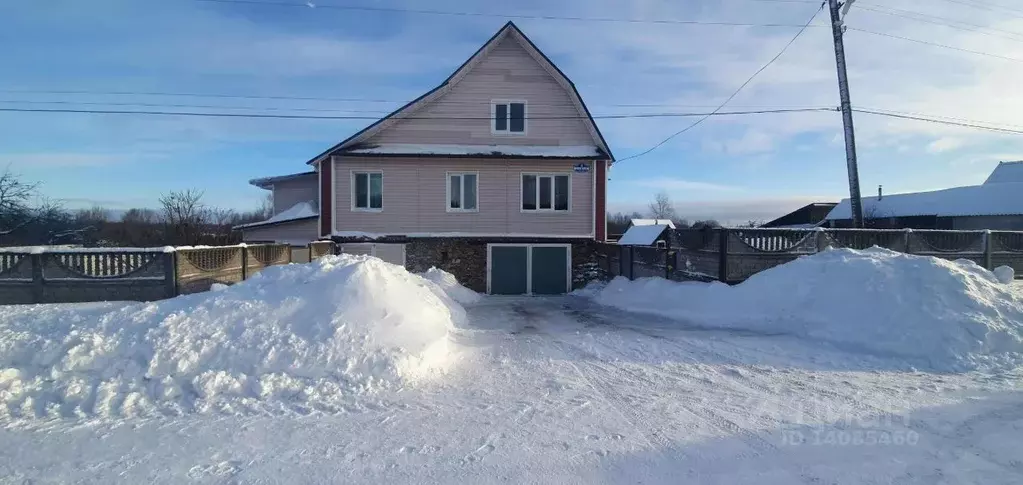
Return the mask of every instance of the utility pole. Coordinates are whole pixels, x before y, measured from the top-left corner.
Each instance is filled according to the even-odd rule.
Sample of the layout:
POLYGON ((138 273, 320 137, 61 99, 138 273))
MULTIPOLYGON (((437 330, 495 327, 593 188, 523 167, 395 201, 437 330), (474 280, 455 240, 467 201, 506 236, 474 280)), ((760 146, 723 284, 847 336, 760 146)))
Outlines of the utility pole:
POLYGON ((847 162, 848 177, 853 225, 857 228, 863 228, 863 214, 860 191, 853 122, 843 38, 844 30, 843 19, 844 15, 855 0, 847 0, 844 5, 837 0, 828 0, 832 25, 840 94, 847 162))

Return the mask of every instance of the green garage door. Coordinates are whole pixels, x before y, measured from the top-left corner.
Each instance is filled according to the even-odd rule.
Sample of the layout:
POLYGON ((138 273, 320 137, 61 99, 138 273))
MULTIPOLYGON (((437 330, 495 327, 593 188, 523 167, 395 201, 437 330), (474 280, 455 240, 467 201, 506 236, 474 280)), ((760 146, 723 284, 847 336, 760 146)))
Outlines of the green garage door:
POLYGON ((532 293, 541 295, 562 294, 566 292, 568 283, 568 251, 566 247, 552 247, 536 246, 531 248, 532 252, 532 293))
POLYGON ((490 257, 490 289, 492 294, 505 295, 513 295, 524 294, 528 292, 527 279, 527 257, 528 246, 492 246, 490 257))

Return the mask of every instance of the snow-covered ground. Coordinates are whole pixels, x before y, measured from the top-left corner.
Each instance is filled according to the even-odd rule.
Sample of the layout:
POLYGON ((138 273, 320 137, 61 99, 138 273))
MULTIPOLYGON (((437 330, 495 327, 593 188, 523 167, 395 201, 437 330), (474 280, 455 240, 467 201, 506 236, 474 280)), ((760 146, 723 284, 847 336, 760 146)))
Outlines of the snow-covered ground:
MULTIPOLYGON (((466 306, 467 318, 459 318, 457 305, 440 296, 432 309, 452 308, 445 354, 443 369, 430 368, 431 379, 412 379, 384 372, 390 385, 374 386, 370 392, 339 392, 332 407, 299 405, 189 408, 177 415, 156 412, 130 417, 114 413, 0 418, 0 476, 12 482, 169 483, 844 483, 1021 483, 1023 470, 1023 370, 1002 365, 956 372, 919 368, 918 359, 878 353, 770 329, 713 328, 698 320, 632 312, 600 305, 582 296, 542 298, 485 297, 466 306)), ((416 288, 446 291, 426 281, 452 282, 440 273, 426 279, 400 277, 381 265, 334 261, 337 285, 385 281, 391 290, 406 296, 416 288)), ((227 298, 227 307, 245 306, 234 292, 247 292, 252 299, 270 297, 241 285, 208 294, 199 306, 227 298)), ((86 315, 139 308, 128 304, 91 304, 83 307, 59 306, 86 315)), ((375 296, 383 316, 391 309, 380 292, 347 302, 358 307, 375 296)), ((8 325, 10 308, 0 310, 0 326, 8 325)), ((262 307, 275 320, 285 311, 262 307)), ((1011 298, 1023 298, 1023 289, 1016 287, 1011 298)), ((349 383, 342 376, 319 376, 349 383)), ((228 361, 205 360, 209 367, 228 361)), ((144 322, 166 321, 149 315, 144 322)))

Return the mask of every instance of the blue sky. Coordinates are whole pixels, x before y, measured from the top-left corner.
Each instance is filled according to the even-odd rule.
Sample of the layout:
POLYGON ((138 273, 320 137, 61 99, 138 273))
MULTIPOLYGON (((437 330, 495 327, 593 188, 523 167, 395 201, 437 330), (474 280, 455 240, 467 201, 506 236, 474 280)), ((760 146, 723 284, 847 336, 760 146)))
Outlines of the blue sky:
MULTIPOLYGON (((213 108, 148 107, 157 110, 265 113, 269 107, 287 114, 380 116, 438 84, 508 19, 500 18, 265 6, 188 0, 52 1, 0 4, 0 49, 4 58, 0 107, 148 109, 115 103, 217 106, 213 108), (201 97, 24 93, 47 90, 157 92, 358 99, 371 101, 319 101, 201 97)), ((255 207, 264 192, 245 183, 250 178, 305 170, 304 161, 368 124, 368 120, 275 120, 0 112, 0 163, 42 186, 43 192, 73 208, 98 204, 115 209, 153 205, 163 191, 195 187, 206 191, 207 203, 243 210, 255 207)), ((610 188, 611 210, 641 210, 656 191, 668 190, 683 216, 733 221, 772 218, 811 200, 836 201, 847 193, 840 117, 834 113, 799 113, 715 118, 645 156, 614 166, 610 188)), ((594 114, 706 111, 716 106, 795 35, 795 28, 754 27, 513 19, 573 79, 594 114)), ((846 37, 854 105, 1008 124, 1023 110, 1023 64, 852 31, 846 37)), ((872 194, 881 183, 889 193, 980 183, 999 160, 1023 159, 1023 137, 861 114, 856 117, 863 193, 872 194)), ((531 0, 507 4, 446 0, 429 2, 323 0, 325 4, 557 16, 703 20, 802 24, 818 5, 734 0, 713 1, 531 0)), ((944 0, 897 0, 882 5, 994 28, 998 31, 964 31, 854 8, 847 23, 855 27, 1023 59, 1023 12, 975 8, 944 0)), ((727 106, 732 109, 832 106, 838 103, 829 29, 815 26, 727 106)), ((639 152, 690 123, 689 119, 661 118, 597 121, 619 159, 639 152)), ((826 11, 814 23, 826 26, 826 11)))

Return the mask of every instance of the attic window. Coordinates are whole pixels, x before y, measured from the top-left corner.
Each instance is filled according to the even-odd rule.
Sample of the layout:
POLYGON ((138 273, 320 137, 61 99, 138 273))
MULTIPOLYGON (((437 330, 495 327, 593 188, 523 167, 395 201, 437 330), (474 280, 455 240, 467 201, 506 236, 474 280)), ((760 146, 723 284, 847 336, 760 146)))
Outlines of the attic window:
POLYGON ((526 134, 526 103, 523 101, 492 101, 492 119, 493 117, 492 132, 495 134, 526 134))

